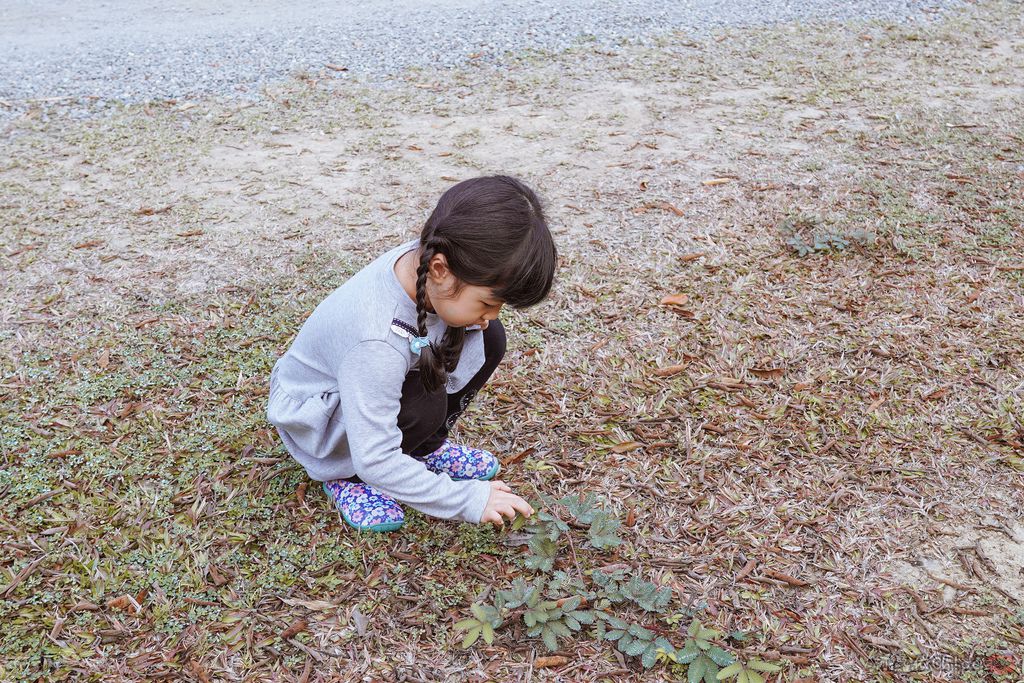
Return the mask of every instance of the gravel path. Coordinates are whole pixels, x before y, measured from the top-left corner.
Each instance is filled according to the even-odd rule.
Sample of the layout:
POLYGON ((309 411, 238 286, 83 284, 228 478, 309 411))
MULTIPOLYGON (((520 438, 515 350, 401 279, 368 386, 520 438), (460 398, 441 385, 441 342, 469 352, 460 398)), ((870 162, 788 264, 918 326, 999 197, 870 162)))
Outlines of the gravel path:
MULTIPOLYGON (((641 42, 666 31, 681 30, 696 35, 724 26, 746 26, 787 20, 876 19, 895 21, 932 18, 961 2, 950 0, 532 0, 512 3, 489 0, 308 0, 298 4, 266 0, 226 0, 214 4, 197 0, 7 0, 0 5, 0 118, 13 116, 43 98, 64 98, 72 105, 82 97, 93 112, 112 101, 132 103, 154 99, 177 99, 216 95, 244 98, 257 96, 262 85, 307 69, 336 77, 369 80, 386 78, 410 66, 455 67, 469 59, 500 60, 505 52, 533 48, 558 51, 588 38, 608 47, 624 40, 641 42), (325 68, 325 63, 348 68, 348 72, 325 68)), ((86 116, 86 108, 71 107, 72 115, 86 116)))

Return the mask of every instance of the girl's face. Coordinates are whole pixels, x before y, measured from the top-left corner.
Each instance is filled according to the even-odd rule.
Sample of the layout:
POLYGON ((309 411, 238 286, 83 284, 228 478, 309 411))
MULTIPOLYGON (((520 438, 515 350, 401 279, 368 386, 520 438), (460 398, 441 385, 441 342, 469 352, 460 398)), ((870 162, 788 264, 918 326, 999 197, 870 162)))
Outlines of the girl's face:
POLYGON ((448 268, 444 255, 434 255, 431 261, 426 285, 429 302, 438 316, 450 327, 464 327, 479 325, 485 330, 490 320, 496 319, 504 303, 495 297, 490 287, 464 284, 459 292, 454 292, 459 281, 448 268))

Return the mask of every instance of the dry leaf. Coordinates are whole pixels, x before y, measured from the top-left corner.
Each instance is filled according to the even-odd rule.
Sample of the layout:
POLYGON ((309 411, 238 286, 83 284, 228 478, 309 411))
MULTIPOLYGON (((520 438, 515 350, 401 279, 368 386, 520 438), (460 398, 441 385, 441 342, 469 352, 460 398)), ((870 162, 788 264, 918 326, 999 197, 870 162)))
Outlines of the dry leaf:
POLYGON ((122 595, 122 596, 108 600, 106 603, 107 608, 128 612, 134 612, 133 602, 130 597, 126 595, 122 595))
POLYGON ((533 663, 533 667, 536 669, 546 668, 562 666, 568 663, 568 658, 563 656, 542 656, 536 658, 533 663))
POLYGON ((193 673, 201 683, 212 683, 209 675, 203 666, 198 662, 193 659, 190 663, 190 667, 193 673))
POLYGON ((140 215, 145 216, 157 214, 164 213, 168 211, 172 208, 172 205, 167 205, 160 208, 142 207, 135 212, 136 215, 140 215))
MULTIPOLYGON (((580 600, 577 610, 584 607, 588 604, 586 596, 577 596, 580 600)), ((566 602, 572 598, 566 597, 565 598, 561 598, 556 601, 556 607, 561 608, 564 604, 566 602)))
POLYGON ((759 377, 771 378, 773 379, 782 377, 785 372, 784 368, 750 368, 751 373, 759 377))
POLYGON ((348 67, 342 66, 335 64, 329 63, 325 63, 325 67, 332 70, 336 71, 340 71, 344 72, 349 70, 348 67))
POLYGON ((308 600, 281 598, 282 602, 291 606, 301 606, 314 611, 327 611, 337 609, 338 605, 331 602, 319 600, 308 600))
POLYGON ((685 262, 689 262, 705 256, 705 252, 695 252, 690 254, 686 254, 679 257, 680 261, 685 262))
POLYGON ((97 361, 97 363, 100 368, 105 370, 109 365, 109 350, 104 350, 100 355, 97 361))
POLYGON ((624 453, 636 450, 642 447, 641 443, 633 441, 629 441, 620 443, 612 447, 611 451, 618 454, 624 453))
POLYGON ((625 522, 625 526, 630 527, 634 526, 636 519, 636 514, 634 508, 630 507, 627 513, 627 516, 625 522))
POLYGON ((103 245, 104 244, 103 240, 96 239, 83 242, 77 244, 72 248, 76 249, 91 248, 103 245))
POLYGON ((675 294, 673 295, 669 295, 662 298, 660 304, 668 306, 684 306, 688 301, 688 295, 684 294, 675 294))
POLYGON ((530 447, 511 457, 506 460, 502 463, 505 466, 516 463, 535 452, 536 452, 536 448, 530 447))
POLYGON ((196 229, 188 231, 175 234, 179 237, 185 238, 197 236, 204 234, 204 230, 200 229, 196 229))
POLYGON ((229 581, 218 571, 214 565, 209 565, 209 573, 212 580, 215 586, 219 587, 223 585, 229 581))
POLYGON ((308 622, 303 619, 299 619, 294 622, 286 629, 281 634, 281 640, 289 640, 294 637, 299 633, 307 630, 308 626, 308 622))
POLYGON ((368 623, 368 618, 359 611, 358 607, 352 611, 351 618, 355 625, 359 636, 365 636, 368 623))
POLYGON ((661 377, 668 377, 679 373, 686 369, 686 365, 673 365, 655 369, 654 374, 661 377))
POLYGON ((677 216, 683 216, 684 212, 674 205, 664 201, 659 201, 655 202, 649 202, 634 210, 635 213, 646 213, 647 210, 652 209, 659 209, 671 212, 677 216))
POLYGON ((716 178, 702 181, 703 185, 708 186, 715 186, 725 184, 731 182, 732 178, 716 178))

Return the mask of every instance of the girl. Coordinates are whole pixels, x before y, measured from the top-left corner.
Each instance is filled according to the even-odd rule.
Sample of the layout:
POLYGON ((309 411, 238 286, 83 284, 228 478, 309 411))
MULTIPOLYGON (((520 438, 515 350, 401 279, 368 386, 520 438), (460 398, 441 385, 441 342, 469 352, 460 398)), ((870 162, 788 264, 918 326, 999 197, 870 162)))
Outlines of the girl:
POLYGON ((443 194, 417 239, 384 253, 323 300, 303 324, 289 350, 274 364, 267 413, 288 451, 324 489, 349 525, 361 530, 392 531, 405 523, 401 502, 435 517, 503 526, 503 517, 532 516, 532 507, 495 476, 501 466, 491 452, 451 443, 446 436, 470 401, 492 374, 505 352, 505 332, 497 316, 504 303, 520 309, 544 300, 551 288, 558 255, 536 194, 521 182, 503 175, 461 181, 443 194))

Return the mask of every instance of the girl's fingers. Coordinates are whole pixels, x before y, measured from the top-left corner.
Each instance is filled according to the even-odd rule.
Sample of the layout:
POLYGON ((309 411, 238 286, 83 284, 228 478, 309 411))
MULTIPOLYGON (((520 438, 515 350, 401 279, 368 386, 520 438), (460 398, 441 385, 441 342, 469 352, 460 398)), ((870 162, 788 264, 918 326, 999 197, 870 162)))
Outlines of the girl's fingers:
POLYGON ((533 509, 525 500, 519 499, 513 503, 514 508, 520 512, 526 517, 530 517, 533 513, 533 509))

